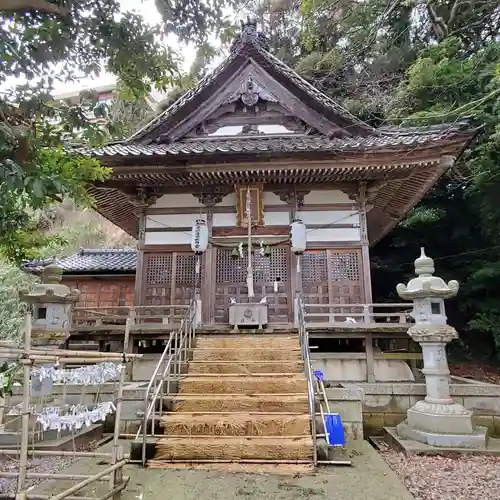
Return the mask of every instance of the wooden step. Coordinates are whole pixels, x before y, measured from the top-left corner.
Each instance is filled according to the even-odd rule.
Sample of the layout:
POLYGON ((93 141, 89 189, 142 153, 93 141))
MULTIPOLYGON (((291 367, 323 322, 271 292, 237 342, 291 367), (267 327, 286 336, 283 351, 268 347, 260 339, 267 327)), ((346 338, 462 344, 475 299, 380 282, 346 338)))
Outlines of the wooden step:
POLYGON ((220 375, 225 373, 230 374, 251 374, 264 373, 268 374, 281 373, 303 373, 304 369, 304 365, 302 361, 260 361, 259 360, 246 362, 236 361, 191 361, 189 364, 189 374, 216 374, 220 375))
POLYGON ((182 436, 191 435, 216 436, 301 436, 310 434, 310 418, 308 414, 279 413, 216 413, 172 412, 161 417, 160 424, 166 435, 178 435, 182 436))
POLYGON ((295 461, 288 463, 275 463, 271 461, 256 460, 220 461, 217 463, 206 463, 199 461, 195 462, 191 461, 173 460, 168 462, 160 460, 150 460, 147 464, 147 468, 158 469, 180 469, 199 470, 229 474, 237 473, 267 475, 275 475, 297 477, 309 474, 314 474, 315 470, 312 462, 309 460, 303 462, 295 461))
POLYGON ((262 393, 307 393, 307 382, 304 374, 282 375, 278 373, 273 376, 245 375, 240 375, 232 376, 228 375, 222 376, 188 376, 180 382, 179 389, 179 394, 209 394, 213 393, 220 394, 252 394, 257 392, 262 393))
POLYGON ((171 437, 159 439, 156 446, 155 460, 207 460, 211 459, 230 460, 260 459, 275 460, 312 460, 313 448, 312 437, 274 437, 270 438, 250 437, 213 437, 197 439, 196 437, 171 437))
POLYGON ((237 348, 195 348, 193 355, 193 361, 243 361, 247 362, 254 361, 290 361, 301 361, 301 353, 300 349, 287 349, 283 350, 274 348, 253 348, 249 349, 237 348))
POLYGON ((196 346, 200 348, 259 348, 287 349, 289 348, 300 349, 300 344, 298 335, 283 335, 279 336, 275 335, 266 337, 246 335, 239 334, 231 336, 217 336, 203 337, 197 336, 196 342, 196 346))
POLYGON ((255 394, 251 395, 235 394, 185 394, 174 396, 171 400, 171 411, 194 412, 249 412, 308 413, 308 399, 307 394, 255 394))

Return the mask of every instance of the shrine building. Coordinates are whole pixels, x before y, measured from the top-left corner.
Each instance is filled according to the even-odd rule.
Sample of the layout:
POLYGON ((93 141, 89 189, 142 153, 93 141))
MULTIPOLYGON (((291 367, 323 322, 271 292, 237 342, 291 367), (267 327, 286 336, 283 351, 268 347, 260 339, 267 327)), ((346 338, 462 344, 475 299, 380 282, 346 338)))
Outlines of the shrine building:
POLYGON ((355 117, 269 52, 266 39, 250 21, 235 41, 227 60, 129 139, 86 151, 112 170, 109 179, 89 189, 97 201, 97 211, 138 240, 135 305, 187 305, 195 295, 195 256, 190 247, 193 223, 197 218, 206 221, 210 242, 202 257, 201 282, 202 325, 227 325, 230 300, 248 301, 246 252, 239 256, 238 246, 247 239, 246 196, 250 192, 252 242, 266 252, 253 252, 255 301, 266 296, 270 325, 289 325, 293 323, 295 290, 302 290, 306 304, 371 304, 370 248, 388 233, 455 162, 476 133, 463 123, 417 128, 374 128, 355 117), (289 225, 298 217, 307 227, 307 248, 302 258, 300 284, 294 255, 290 251, 289 225))

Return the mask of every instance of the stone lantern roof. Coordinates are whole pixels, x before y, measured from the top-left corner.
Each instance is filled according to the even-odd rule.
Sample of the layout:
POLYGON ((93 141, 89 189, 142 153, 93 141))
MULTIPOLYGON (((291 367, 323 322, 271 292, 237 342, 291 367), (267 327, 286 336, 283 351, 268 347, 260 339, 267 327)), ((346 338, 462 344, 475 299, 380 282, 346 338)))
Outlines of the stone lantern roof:
POLYGON ((35 285, 31 291, 20 291, 20 299, 29 303, 73 303, 77 302, 80 294, 79 290, 70 290, 69 287, 61 283, 63 268, 56 264, 49 264, 43 269, 42 276, 42 282, 35 285))
POLYGON ((407 285, 401 283, 397 285, 397 292, 400 297, 407 300, 411 300, 421 298, 438 298, 445 299, 453 297, 458 293, 459 285, 458 281, 452 279, 448 284, 441 278, 433 275, 435 271, 433 259, 429 257, 425 254, 425 250, 422 246, 420 256, 415 261, 415 272, 418 277, 412 279, 407 285))

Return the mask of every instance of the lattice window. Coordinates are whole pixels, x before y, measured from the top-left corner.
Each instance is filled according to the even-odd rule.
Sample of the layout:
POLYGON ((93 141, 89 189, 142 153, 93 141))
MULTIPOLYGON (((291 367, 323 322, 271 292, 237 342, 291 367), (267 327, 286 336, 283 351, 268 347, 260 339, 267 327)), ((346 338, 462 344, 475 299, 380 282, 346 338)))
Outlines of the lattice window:
MULTIPOLYGON (((271 254, 268 258, 260 255, 257 249, 253 254, 253 271, 255 284, 273 282, 279 277, 281 282, 287 282, 289 277, 288 262, 289 253, 287 248, 275 248, 271 248, 271 254)), ((217 249, 217 255, 216 278, 216 283, 246 283, 248 257, 245 248, 243 258, 233 259, 231 255, 232 249, 217 249)))
POLYGON ((276 278, 280 278, 282 283, 288 281, 289 275, 289 252, 288 248, 273 247, 271 250, 271 256, 268 258, 263 258, 268 262, 269 270, 269 276, 268 281, 274 282, 276 278))
POLYGON ((247 268, 247 256, 244 254, 243 258, 232 259, 232 248, 217 248, 216 267, 216 283, 232 283, 234 284, 246 282, 247 268))
POLYGON ((196 276, 196 256, 193 254, 178 254, 176 257, 176 270, 175 272, 176 284, 194 284, 196 276))
POLYGON ((301 263, 302 279, 303 283, 327 283, 328 279, 327 252, 315 252, 313 253, 305 252, 301 259, 301 263))
POLYGON ((354 251, 352 252, 331 252, 330 256, 332 268, 332 281, 349 281, 360 282, 360 265, 359 252, 354 251))
POLYGON ((170 283, 172 278, 172 254, 167 254, 165 255, 149 255, 147 259, 146 274, 146 284, 149 285, 163 284, 170 283))

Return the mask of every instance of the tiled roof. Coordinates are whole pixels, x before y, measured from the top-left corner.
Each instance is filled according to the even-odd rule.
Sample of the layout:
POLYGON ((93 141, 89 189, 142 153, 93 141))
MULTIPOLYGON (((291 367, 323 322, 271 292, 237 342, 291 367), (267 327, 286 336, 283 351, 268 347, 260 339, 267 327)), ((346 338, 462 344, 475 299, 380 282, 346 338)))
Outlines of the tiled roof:
POLYGON ((396 148, 428 144, 457 134, 461 130, 462 126, 458 124, 430 128, 426 130, 414 129, 389 128, 380 130, 380 134, 361 137, 329 138, 322 135, 258 135, 248 136, 214 137, 199 139, 189 139, 169 144, 144 144, 124 142, 107 145, 103 147, 83 151, 100 157, 109 156, 191 155, 195 154, 228 153, 248 152, 252 153, 265 152, 296 152, 305 151, 342 152, 396 148))
POLYGON ((290 67, 270 53, 262 43, 255 26, 250 26, 250 32, 254 34, 241 39, 234 44, 229 56, 213 71, 207 75, 194 87, 186 92, 170 106, 128 139, 129 142, 139 142, 163 122, 167 121, 204 91, 235 62, 242 58, 259 57, 267 70, 270 70, 305 93, 307 97, 324 109, 332 112, 346 122, 352 130, 356 129, 362 133, 377 133, 372 127, 357 118, 327 95, 315 87, 290 67))
POLYGON ((24 262, 22 267, 25 271, 32 272, 37 272, 50 263, 54 263, 60 266, 64 269, 64 273, 96 273, 111 272, 134 273, 136 269, 137 253, 136 249, 82 249, 77 253, 61 259, 55 259, 36 260, 24 262))

